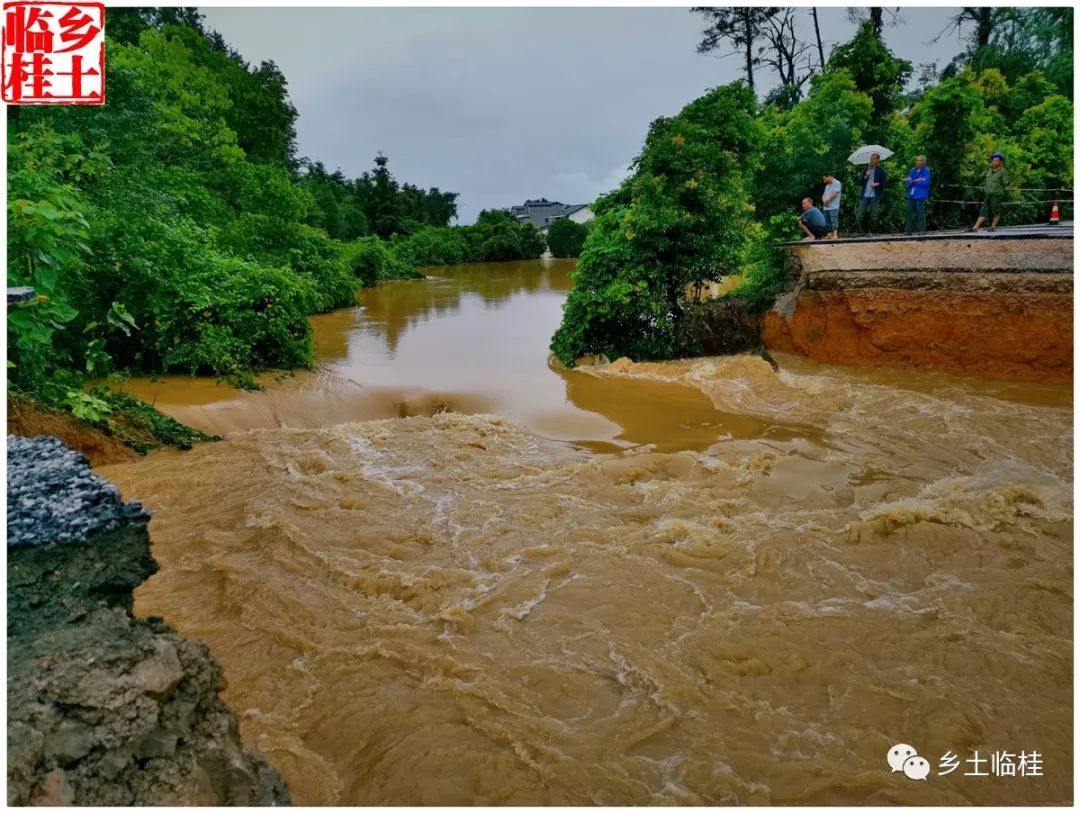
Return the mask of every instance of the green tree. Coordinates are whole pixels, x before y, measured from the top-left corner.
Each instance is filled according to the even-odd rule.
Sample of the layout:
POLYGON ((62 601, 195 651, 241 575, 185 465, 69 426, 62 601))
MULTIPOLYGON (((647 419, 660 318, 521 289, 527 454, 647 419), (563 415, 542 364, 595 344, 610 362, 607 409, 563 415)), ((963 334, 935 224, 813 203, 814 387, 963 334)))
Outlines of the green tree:
MULTIPOLYGON (((847 161, 848 155, 862 143, 872 115, 872 101, 868 95, 857 90, 853 79, 847 71, 839 69, 813 76, 808 98, 787 112, 766 108, 758 119, 766 132, 760 169, 756 174, 754 200, 763 216, 785 212, 795 216, 803 196, 820 201, 823 175, 830 172, 846 184, 856 180, 847 161)), ((850 194, 841 197, 844 207, 854 207, 856 195, 850 194)))
POLYGON ((458 216, 457 203, 458 193, 444 192, 436 187, 432 187, 426 193, 423 200, 423 221, 428 225, 436 227, 446 227, 458 216))
POLYGON ((560 218, 552 223, 548 229, 547 238, 547 245, 553 256, 559 258, 574 258, 579 257, 589 231, 585 225, 574 222, 567 218, 560 218))
POLYGON ((903 91, 912 69, 910 62, 897 58, 885 45, 872 18, 861 24, 852 40, 833 48, 825 71, 845 70, 854 81, 856 90, 869 96, 873 106, 868 139, 875 140, 889 115, 900 108, 903 98, 903 91))
POLYGON ((333 238, 347 241, 371 234, 368 218, 356 198, 353 185, 339 170, 329 174, 321 162, 300 161, 303 172, 299 185, 312 195, 313 201, 307 220, 309 224, 323 229, 333 238))
MULTIPOLYGON (((918 150, 925 154, 934 178, 933 197, 961 201, 974 180, 972 173, 985 171, 985 162, 976 155, 976 139, 979 134, 997 128, 993 112, 987 108, 984 97, 973 73, 966 71, 960 75, 946 80, 926 92, 909 116, 918 150)), ((929 216, 931 227, 945 223, 957 224, 965 217, 959 205, 934 202, 929 216)))
POLYGON ((965 50, 955 57, 944 73, 944 78, 950 78, 968 66, 977 73, 991 69, 999 71, 1010 84, 1018 81, 1025 75, 1035 71, 1042 71, 1059 93, 1071 99, 1073 70, 1073 9, 1069 7, 1029 8, 998 8, 964 7, 951 21, 943 34, 955 31, 962 36, 966 27, 970 25, 965 50))
POLYGON ((457 194, 432 187, 426 191, 410 183, 399 184, 388 168, 388 158, 380 152, 375 159, 375 168, 356 179, 348 179, 339 169, 330 174, 321 162, 305 160, 298 162, 301 169, 300 185, 309 190, 316 200, 307 222, 325 229, 334 238, 348 240, 373 233, 387 240, 394 235, 407 236, 430 226, 445 227, 457 216, 457 194))
POLYGON ((463 229, 469 246, 469 259, 473 262, 499 262, 539 258, 547 247, 544 238, 532 223, 520 223, 506 210, 484 210, 479 215, 475 225, 463 229))
POLYGON ((519 236, 521 259, 538 259, 545 251, 547 247, 546 240, 533 223, 529 222, 519 224, 519 236))
POLYGON ((371 181, 365 209, 374 234, 380 237, 386 238, 395 233, 406 233, 403 212, 403 203, 400 197, 400 186, 388 168, 388 158, 380 152, 375 159, 375 169, 371 175, 371 181))
POLYGON ((464 228, 436 228, 428 227, 405 239, 397 241, 392 244, 395 252, 402 261, 414 266, 453 265, 470 261, 470 249, 464 228))
POLYGON ((374 237, 366 237, 354 241, 348 244, 345 251, 348 264, 356 278, 367 288, 382 280, 421 278, 423 275, 416 271, 413 264, 404 259, 391 249, 391 244, 374 237))
MULTIPOLYGON (((1056 199, 1063 196, 1062 190, 1073 188, 1074 178, 1072 126, 1076 120, 1072 101, 1060 95, 1051 95, 1041 102, 1028 108, 1018 120, 1014 130, 1020 153, 1029 159, 1027 173, 1017 176, 1016 185, 1049 190, 1028 198, 1056 199)), ((1042 220, 1048 204, 1041 204, 1021 213, 1029 221, 1042 220)))
POLYGON ((572 290, 565 305, 563 322, 552 341, 552 351, 568 366, 585 354, 628 355, 635 359, 668 357, 679 349, 679 328, 693 283, 717 277, 738 268, 759 230, 753 226, 747 181, 754 169, 761 144, 761 130, 754 118, 756 105, 752 92, 743 83, 719 87, 688 105, 675 117, 658 119, 652 124, 643 150, 632 165, 633 173, 617 190, 597 200, 595 224, 583 250, 572 290))

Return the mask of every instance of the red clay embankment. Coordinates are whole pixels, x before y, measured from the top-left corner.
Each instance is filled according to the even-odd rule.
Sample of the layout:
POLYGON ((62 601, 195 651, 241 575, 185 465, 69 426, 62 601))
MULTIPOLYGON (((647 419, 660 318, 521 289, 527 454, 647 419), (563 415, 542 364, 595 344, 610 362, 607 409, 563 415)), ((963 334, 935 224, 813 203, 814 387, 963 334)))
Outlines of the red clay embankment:
POLYGON ((763 319, 762 338, 769 349, 794 352, 822 361, 861 365, 897 365, 942 370, 993 378, 1049 382, 1070 382, 1073 370, 1073 306, 1072 239, 969 239, 858 241, 825 244, 808 243, 789 246, 790 285, 763 319))

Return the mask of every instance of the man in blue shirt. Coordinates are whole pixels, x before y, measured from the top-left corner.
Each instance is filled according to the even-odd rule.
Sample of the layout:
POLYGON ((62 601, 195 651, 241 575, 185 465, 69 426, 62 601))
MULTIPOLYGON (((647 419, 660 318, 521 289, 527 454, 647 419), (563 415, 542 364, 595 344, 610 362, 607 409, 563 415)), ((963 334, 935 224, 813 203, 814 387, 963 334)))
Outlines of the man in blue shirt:
POLYGON ((915 166, 910 172, 905 181, 907 188, 907 204, 906 233, 926 233, 926 208, 931 182, 931 173, 922 154, 915 158, 915 166))
POLYGON ((881 199, 884 193, 886 178, 885 170, 880 166, 880 155, 875 153, 870 156, 870 165, 864 174, 862 193, 860 197, 856 215, 856 230, 861 233, 863 229, 864 217, 868 209, 870 213, 870 229, 868 233, 872 233, 877 227, 881 199))
POLYGON ((821 239, 831 233, 831 228, 824 215, 820 210, 813 206, 813 201, 807 197, 802 200, 803 213, 798 219, 799 226, 807 236, 803 239, 821 239))

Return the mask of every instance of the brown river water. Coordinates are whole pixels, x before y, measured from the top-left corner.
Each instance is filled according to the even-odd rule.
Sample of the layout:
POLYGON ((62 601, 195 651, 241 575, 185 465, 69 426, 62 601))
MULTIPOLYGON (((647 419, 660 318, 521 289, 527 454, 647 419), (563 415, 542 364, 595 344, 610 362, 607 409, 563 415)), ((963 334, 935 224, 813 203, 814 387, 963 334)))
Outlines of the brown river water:
POLYGON ((244 739, 282 771, 296 802, 308 804, 1064 804, 1072 801, 1072 401, 1069 387, 993 383, 914 371, 849 369, 778 355, 779 374, 755 355, 553 370, 546 355, 573 264, 543 261, 430 270, 434 278, 362 291, 363 308, 315 317, 320 370, 279 379, 255 394, 181 377, 125 385, 168 413, 226 439, 98 470, 152 510, 151 536, 161 571, 137 591, 137 612, 164 617, 186 635, 205 640, 224 665, 244 739), (1040 754, 1042 775, 986 776, 994 752, 1040 754), (895 743, 911 744, 931 765, 925 782, 891 771, 885 757, 895 743), (953 772, 940 760, 950 752, 961 761, 953 772))

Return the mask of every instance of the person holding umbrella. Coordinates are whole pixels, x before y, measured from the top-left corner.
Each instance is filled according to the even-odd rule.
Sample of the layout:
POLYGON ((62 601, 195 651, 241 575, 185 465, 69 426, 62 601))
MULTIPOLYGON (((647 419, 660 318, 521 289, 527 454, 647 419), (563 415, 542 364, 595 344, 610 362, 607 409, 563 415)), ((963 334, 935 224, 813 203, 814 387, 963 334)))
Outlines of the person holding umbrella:
POLYGON ((886 174, 884 168, 880 166, 881 154, 875 151, 869 155, 869 166, 864 173, 862 181, 862 192, 859 199, 856 216, 856 231, 862 233, 864 221, 867 209, 870 213, 870 231, 865 233, 872 234, 877 227, 881 199, 884 193, 884 188, 886 181, 886 174))
POLYGON ((1007 171, 1004 167, 1004 155, 1000 152, 994 152, 990 159, 991 163, 984 180, 984 201, 977 221, 968 231, 978 231, 987 217, 992 218, 990 231, 994 231, 999 223, 1003 201, 1009 182, 1009 177, 1007 171))

